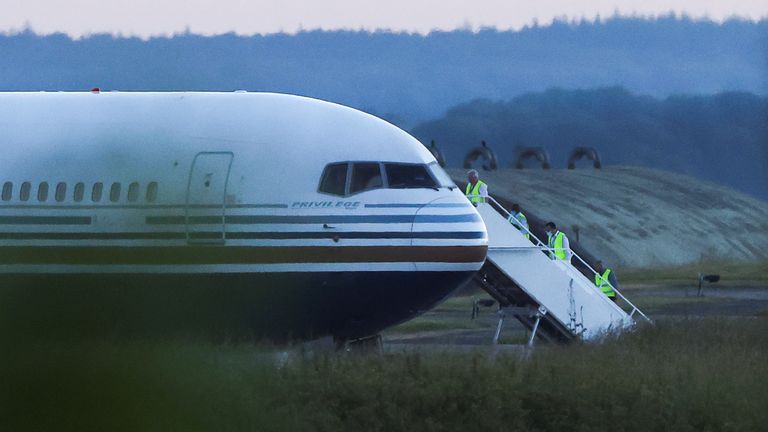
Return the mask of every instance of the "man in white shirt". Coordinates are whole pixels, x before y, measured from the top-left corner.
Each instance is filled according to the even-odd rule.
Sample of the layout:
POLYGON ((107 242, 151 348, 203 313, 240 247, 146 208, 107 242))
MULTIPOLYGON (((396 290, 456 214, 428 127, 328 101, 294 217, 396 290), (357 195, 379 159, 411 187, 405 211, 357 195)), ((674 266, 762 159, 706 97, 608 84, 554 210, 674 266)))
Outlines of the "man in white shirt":
POLYGON ((558 230, 556 224, 553 222, 548 222, 545 226, 548 237, 548 247, 553 251, 550 255, 553 259, 566 261, 570 263, 573 253, 570 249, 569 241, 566 235, 562 232, 558 230))
POLYGON ((479 179, 479 173, 473 169, 468 172, 468 183, 465 190, 465 194, 473 205, 477 206, 478 203, 486 202, 486 198, 488 197, 488 189, 486 184, 479 179))

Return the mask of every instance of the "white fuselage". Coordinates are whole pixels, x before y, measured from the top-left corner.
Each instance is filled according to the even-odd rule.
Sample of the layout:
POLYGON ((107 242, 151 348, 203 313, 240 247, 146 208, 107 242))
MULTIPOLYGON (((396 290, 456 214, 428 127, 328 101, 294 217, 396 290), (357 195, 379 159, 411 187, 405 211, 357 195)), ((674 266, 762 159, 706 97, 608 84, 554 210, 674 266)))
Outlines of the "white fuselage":
MULTIPOLYGON (((345 286, 392 278, 388 283, 401 284, 400 279, 427 282, 426 276, 460 275, 447 284, 457 285, 482 266, 488 244, 483 221, 459 189, 452 187, 430 153, 417 140, 390 124, 362 112, 331 103, 289 95, 250 93, 108 93, 0 93, 0 144, 3 150, 0 211, 0 275, 12 280, 47 274, 79 281, 88 275, 97 280, 107 276, 128 280, 135 275, 144 284, 166 284, 169 276, 191 281, 201 274, 210 286, 235 279, 257 290, 274 290, 260 301, 279 295, 275 281, 286 280, 293 290, 299 285, 322 303, 323 292, 306 285, 336 284, 346 290, 365 289, 345 286), (262 286, 258 274, 267 278, 271 287, 262 286), (340 182, 341 189, 330 193, 333 181, 340 182), (346 179, 333 175, 346 169, 346 179)), ((371 326, 373 330, 413 315, 434 303, 434 293, 413 307, 371 326)), ((310 323, 308 333, 358 334, 310 323)), ((386 286, 375 297, 386 297, 386 286)))

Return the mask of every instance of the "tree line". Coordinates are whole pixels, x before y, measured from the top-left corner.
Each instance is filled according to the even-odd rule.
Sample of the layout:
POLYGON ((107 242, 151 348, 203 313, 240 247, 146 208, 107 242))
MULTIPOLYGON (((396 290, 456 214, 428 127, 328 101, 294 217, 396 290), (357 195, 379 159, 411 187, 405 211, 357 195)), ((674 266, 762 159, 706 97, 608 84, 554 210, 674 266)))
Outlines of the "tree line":
POLYGON ((434 140, 446 156, 449 166, 460 167, 465 154, 483 140, 495 151, 502 167, 510 167, 521 147, 544 147, 551 156, 553 168, 565 168, 568 155, 573 148, 579 146, 595 147, 600 154, 604 165, 637 165, 672 170, 727 185, 768 200, 768 97, 742 92, 726 92, 713 95, 680 95, 658 98, 633 94, 620 86, 588 90, 570 90, 556 89, 522 95, 507 101, 480 99, 453 107, 442 118, 420 124, 411 130, 424 144, 434 140))

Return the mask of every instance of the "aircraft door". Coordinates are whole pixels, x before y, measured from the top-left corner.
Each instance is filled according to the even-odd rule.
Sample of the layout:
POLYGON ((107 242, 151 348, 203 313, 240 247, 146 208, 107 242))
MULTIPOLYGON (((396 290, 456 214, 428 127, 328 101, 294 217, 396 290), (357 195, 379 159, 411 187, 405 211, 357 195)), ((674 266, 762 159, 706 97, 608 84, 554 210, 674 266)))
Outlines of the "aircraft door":
POLYGON ((226 198, 227 188, 233 156, 233 152, 200 152, 194 158, 190 170, 187 188, 185 208, 185 215, 186 235, 188 243, 204 243, 221 244, 225 243, 226 221, 226 198))

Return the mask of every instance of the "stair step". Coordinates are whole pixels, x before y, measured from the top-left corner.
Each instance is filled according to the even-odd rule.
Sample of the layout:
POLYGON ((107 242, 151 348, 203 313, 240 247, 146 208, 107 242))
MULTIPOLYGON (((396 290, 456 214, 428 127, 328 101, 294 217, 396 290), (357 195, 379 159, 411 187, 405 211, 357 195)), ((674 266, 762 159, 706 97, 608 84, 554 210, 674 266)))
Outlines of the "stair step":
MULTIPOLYGON (((539 338, 562 341, 581 339, 588 340, 598 338, 607 331, 621 330, 635 323, 630 316, 602 293, 595 285, 571 265, 563 261, 553 261, 543 250, 524 237, 495 207, 488 203, 478 205, 478 211, 484 220, 489 237, 489 248, 486 262, 475 278, 477 283, 503 307, 543 308, 548 312, 541 317, 537 333, 539 338)), ((535 319, 518 314, 510 314, 529 328, 535 327, 535 319)))

